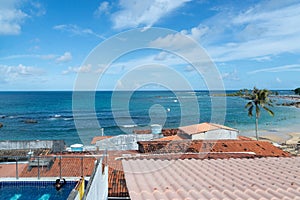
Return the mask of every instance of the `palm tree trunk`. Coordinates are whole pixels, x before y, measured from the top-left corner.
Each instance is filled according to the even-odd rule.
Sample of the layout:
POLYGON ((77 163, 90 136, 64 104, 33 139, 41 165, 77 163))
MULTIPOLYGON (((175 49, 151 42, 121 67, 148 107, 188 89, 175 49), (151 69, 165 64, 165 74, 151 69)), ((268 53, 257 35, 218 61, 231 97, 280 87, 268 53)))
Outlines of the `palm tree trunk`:
POLYGON ((256 116, 256 122, 255 126, 256 138, 257 142, 259 140, 258 133, 258 116, 256 116))

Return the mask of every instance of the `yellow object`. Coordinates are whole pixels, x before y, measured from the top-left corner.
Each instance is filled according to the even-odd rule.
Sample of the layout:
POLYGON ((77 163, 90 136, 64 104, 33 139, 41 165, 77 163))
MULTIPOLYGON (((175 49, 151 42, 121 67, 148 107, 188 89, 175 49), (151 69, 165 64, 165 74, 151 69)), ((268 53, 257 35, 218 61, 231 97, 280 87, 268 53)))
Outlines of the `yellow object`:
POLYGON ((85 181, 83 177, 82 176, 81 182, 78 188, 79 193, 80 197, 80 200, 82 200, 84 194, 85 186, 85 181))

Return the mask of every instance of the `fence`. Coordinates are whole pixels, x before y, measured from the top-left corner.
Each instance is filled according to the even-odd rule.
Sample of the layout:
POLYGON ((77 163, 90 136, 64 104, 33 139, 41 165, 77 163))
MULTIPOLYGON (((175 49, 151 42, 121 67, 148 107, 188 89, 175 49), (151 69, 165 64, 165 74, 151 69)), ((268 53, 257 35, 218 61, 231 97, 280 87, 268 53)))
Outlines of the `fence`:
POLYGON ((103 199, 103 200, 108 198, 108 166, 104 164, 107 163, 107 152, 105 152, 105 153, 102 157, 97 159, 95 162, 95 167, 92 174, 89 179, 88 184, 85 190, 82 188, 84 188, 84 184, 82 183, 85 183, 84 179, 81 179, 76 186, 72 191, 69 196, 67 200, 81 200, 79 199, 86 200, 103 199))
POLYGON ((14 178, 18 179, 22 177, 35 177, 39 179, 43 177, 60 177, 58 178, 67 177, 73 177, 90 176, 92 175, 97 157, 90 155, 75 155, 70 156, 62 155, 52 155, 50 156, 36 156, 30 157, 8 156, 0 156, 0 159, 3 161, 7 160, 11 162, 0 162, 0 177, 7 177, 14 178))
POLYGON ((53 154, 54 153, 58 153, 64 151, 65 147, 65 142, 62 140, 30 140, 14 141, 9 140, 5 141, 0 141, 0 149, 3 150, 21 150, 28 149, 26 150, 39 149, 52 149, 53 154))

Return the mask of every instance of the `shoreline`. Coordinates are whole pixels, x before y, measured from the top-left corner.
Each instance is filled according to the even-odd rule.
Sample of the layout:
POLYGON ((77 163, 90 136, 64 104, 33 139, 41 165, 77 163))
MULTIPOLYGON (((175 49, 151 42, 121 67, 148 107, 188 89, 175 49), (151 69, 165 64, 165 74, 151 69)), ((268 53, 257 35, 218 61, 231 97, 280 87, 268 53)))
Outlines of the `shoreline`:
MULTIPOLYGON (((259 140, 264 140, 279 144, 285 144, 283 143, 290 144, 297 144, 300 140, 300 132, 289 130, 284 131, 272 132, 264 130, 260 130, 262 131, 259 131, 259 140)), ((252 139, 256 140, 254 131, 248 131, 244 132, 240 132, 240 135, 246 136, 251 138, 252 139)))

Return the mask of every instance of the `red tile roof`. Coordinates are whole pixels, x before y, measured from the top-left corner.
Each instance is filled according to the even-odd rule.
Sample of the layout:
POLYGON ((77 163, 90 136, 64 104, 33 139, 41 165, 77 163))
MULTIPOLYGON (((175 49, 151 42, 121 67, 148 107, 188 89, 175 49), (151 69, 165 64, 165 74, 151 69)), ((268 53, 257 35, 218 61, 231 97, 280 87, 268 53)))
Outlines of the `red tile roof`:
MULTIPOLYGON (((176 135, 178 133, 178 129, 162 129, 162 134, 165 136, 169 136, 176 135)), ((148 130, 134 130, 133 133, 138 134, 151 134, 151 130, 146 129, 148 130)))
POLYGON ((192 125, 187 126, 179 127, 179 130, 189 135, 191 135, 199 133, 203 133, 208 131, 222 129, 234 131, 238 131, 238 130, 225 126, 217 124, 212 123, 208 123, 206 122, 204 123, 192 125))
POLYGON ((164 160, 191 159, 220 159, 239 158, 255 158, 260 156, 257 156, 257 155, 249 153, 223 153, 215 152, 212 152, 208 153, 179 153, 171 154, 173 153, 167 154, 140 154, 134 155, 130 157, 125 157, 120 160, 127 159, 125 160, 132 159, 145 159, 164 160))
MULTIPOLYGON (((15 163, 11 164, 0 164, 0 177, 16 177, 16 167, 15 163)), ((18 172, 20 172, 25 168, 27 167, 27 164, 24 164, 18 163, 18 172)))
POLYGON ((183 140, 183 138, 182 138, 178 135, 171 135, 173 136, 168 136, 154 140, 155 141, 168 141, 179 140, 183 140))
POLYGON ((93 138, 91 142, 91 144, 96 144, 97 141, 99 141, 113 137, 114 136, 97 136, 93 138))
POLYGON ((243 153, 254 152, 258 156, 264 157, 273 156, 290 156, 290 154, 282 150, 268 142, 264 141, 258 141, 252 140, 250 141, 244 140, 188 140, 181 140, 177 141, 142 141, 138 142, 139 146, 139 151, 142 153, 176 153, 195 152, 193 153, 202 152, 245 152, 243 153))
MULTIPOLYGON (((91 157, 85 157, 81 160, 80 156, 79 158, 73 157, 65 157, 63 156, 61 160, 62 174, 63 177, 80 177, 82 174, 82 170, 81 166, 83 165, 83 175, 85 176, 89 176, 93 173, 94 167, 94 163, 96 159, 97 158, 91 157)), ((41 168, 40 166, 40 176, 43 177, 59 177, 60 175, 60 158, 56 158, 52 161, 54 162, 52 166, 48 169, 46 166, 41 168)), ((38 175, 38 167, 32 167, 30 170, 27 165, 20 174, 20 177, 37 177, 38 175)))
POLYGON ((111 197, 129 197, 129 193, 128 192, 124 174, 123 170, 122 161, 120 158, 125 156, 138 154, 137 153, 136 151, 108 151, 108 155, 107 158, 104 163, 108 165, 109 169, 108 176, 108 196, 111 197))
MULTIPOLYGON (((168 136, 154 140, 155 141, 170 141, 177 140, 181 140, 186 139, 179 136, 181 135, 170 135, 172 136, 168 136)), ((250 141, 254 140, 250 138, 245 136, 237 136, 239 137, 236 139, 240 140, 244 140, 250 141)))
POLYGON ((285 199, 294 200, 299 199, 300 193, 300 164, 300 157, 286 158, 276 158, 245 159, 211 160, 194 160, 196 159, 187 160, 122 160, 129 193, 132 200, 154 199, 199 199, 203 200, 222 199, 253 199, 257 200, 276 199, 285 199))
POLYGON ((245 136, 238 136, 238 139, 241 140, 246 140, 251 141, 254 140, 250 138, 245 136))
MULTIPOLYGON (((253 158, 258 156, 275 155, 271 153, 257 153, 257 155, 249 154, 255 148, 265 148, 260 151, 274 151, 278 157, 278 152, 274 150, 272 146, 266 146, 264 141, 263 143, 255 141, 239 141, 244 143, 238 149, 239 153, 233 152, 231 148, 237 148, 235 145, 240 145, 240 143, 234 144, 230 144, 228 140, 222 141, 218 141, 220 144, 214 145, 217 141, 197 141, 185 140, 183 141, 162 141, 144 142, 151 145, 147 147, 155 149, 158 147, 162 148, 166 144, 170 148, 176 149, 182 145, 180 142, 186 143, 190 145, 188 153, 179 153, 174 154, 174 152, 170 151, 171 154, 154 154, 158 152, 149 151, 149 153, 145 154, 135 151, 108 151, 108 155, 104 163, 109 165, 108 190, 108 197, 128 197, 129 195, 122 165, 122 160, 127 159, 139 159, 143 158, 150 159, 168 160, 187 159, 217 159, 240 158, 253 158), (247 151, 242 151, 243 146, 249 148, 247 151), (204 151, 198 151, 203 153, 197 153, 196 149, 204 151), (174 143, 179 142, 177 145, 170 145, 174 143), (212 149, 212 154, 207 152, 212 149), (245 144, 248 142, 252 142, 254 143, 245 144), (256 147, 250 148, 251 145, 256 147), (260 147, 256 145, 260 145, 260 147)), ((81 172, 79 166, 81 166, 81 158, 67 158, 62 161, 63 172, 62 176, 81 176, 81 172)), ((42 176, 55 177, 59 177, 59 160, 57 157, 54 163, 50 170, 46 168, 41 169, 40 174, 42 176)), ((94 162, 95 158, 84 158, 84 173, 86 177, 92 174, 94 167, 94 162)), ((27 167, 20 173, 20 177, 37 177, 37 168, 32 168, 30 172, 27 167)), ((62 156, 83 156, 85 153, 72 154, 67 153, 62 156)), ((236 143, 236 140, 231 140, 231 142, 236 143)), ((256 152, 260 152, 257 149, 256 152)))

